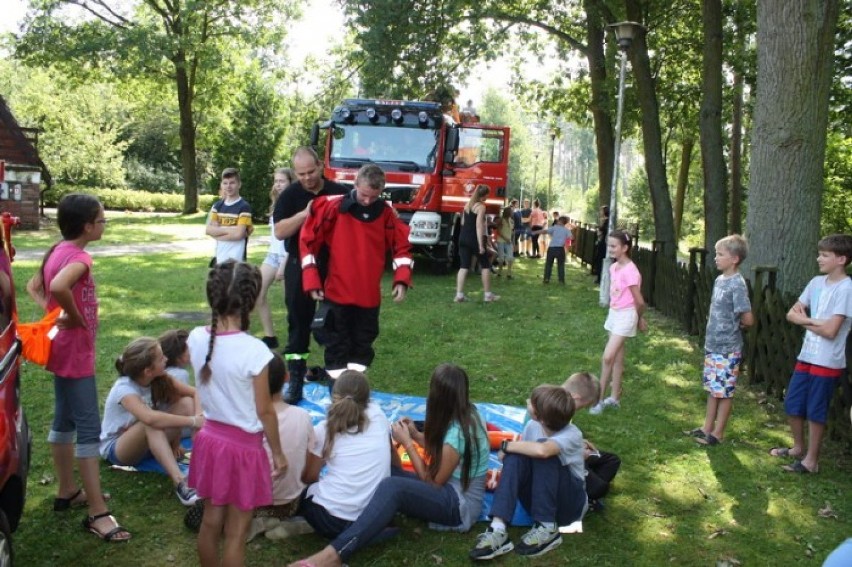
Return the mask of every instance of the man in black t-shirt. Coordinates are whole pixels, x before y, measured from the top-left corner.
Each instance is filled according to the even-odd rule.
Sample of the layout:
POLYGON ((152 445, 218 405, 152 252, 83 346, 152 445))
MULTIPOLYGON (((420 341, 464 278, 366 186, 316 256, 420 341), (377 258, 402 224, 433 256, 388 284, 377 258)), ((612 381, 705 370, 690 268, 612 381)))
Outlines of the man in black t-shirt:
MULTIPOLYGON (((318 196, 345 194, 348 188, 322 178, 322 162, 311 147, 300 147, 293 154, 293 167, 297 181, 284 189, 277 199, 273 213, 275 237, 286 241, 286 247, 289 254, 284 271, 285 303, 287 307, 288 339, 284 351, 284 357, 287 362, 290 378, 285 400, 293 405, 302 399, 302 390, 307 367, 307 357, 309 352, 311 324, 316 310, 316 302, 302 290, 302 275, 299 242, 301 228, 307 216, 310 203, 318 196)), ((318 258, 321 275, 325 275, 325 258, 318 258)))

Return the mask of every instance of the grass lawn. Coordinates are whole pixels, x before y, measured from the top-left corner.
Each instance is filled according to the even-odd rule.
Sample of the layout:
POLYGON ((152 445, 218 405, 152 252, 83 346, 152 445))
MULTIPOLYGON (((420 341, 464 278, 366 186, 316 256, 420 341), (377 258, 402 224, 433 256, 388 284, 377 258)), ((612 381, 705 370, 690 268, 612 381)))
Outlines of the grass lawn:
MULTIPOLYGON (((676 325, 651 311, 650 332, 629 342, 623 409, 594 417, 583 411, 574 421, 599 447, 620 454, 623 464, 603 512, 588 516, 583 535, 564 536, 562 547, 538 559, 524 559, 511 555, 499 560, 502 565, 738 565, 820 565, 826 554, 852 533, 852 500, 848 496, 852 457, 829 443, 818 476, 802 477, 783 472, 766 450, 790 443, 780 402, 742 385, 723 446, 703 448, 680 433, 702 423, 705 398, 700 385, 701 350, 676 325)), ((606 311, 597 306, 597 290, 578 264, 569 264, 567 286, 541 285, 539 261, 523 260, 516 264, 516 280, 494 282, 502 301, 483 305, 478 277, 469 279, 467 287, 475 302, 453 304, 453 276, 432 276, 424 266, 415 276, 415 287, 402 305, 385 300, 375 363, 368 374, 375 389, 425 396, 431 371, 438 362, 453 361, 469 370, 473 400, 521 405, 534 385, 561 382, 574 370, 598 371, 606 336, 602 326, 606 311)), ((19 565, 196 565, 195 537, 182 524, 184 510, 172 493, 166 476, 117 472, 102 467, 102 484, 114 496, 110 508, 135 537, 129 544, 107 545, 81 530, 82 511, 54 513, 51 506, 56 486, 46 438, 52 414, 52 381, 39 367, 25 367, 22 397, 35 438, 26 512, 14 540, 19 565)), ((116 376, 112 363, 127 342, 140 335, 155 335, 174 326, 192 327, 207 321, 204 282, 208 255, 160 255, 96 258, 95 271, 101 305, 97 371, 102 401, 116 376), (198 319, 178 322, 164 315, 171 312, 199 313, 198 319)), ((465 565, 476 535, 433 533, 420 521, 399 519, 404 533, 392 540, 358 553, 351 565, 465 565)), ((204 216, 158 220, 117 217, 111 213, 105 240, 142 243, 166 226, 164 237, 199 231, 204 216)), ((280 543, 260 538, 248 545, 248 565, 282 565, 320 549, 324 542, 313 534, 280 543)), ((21 318, 32 321, 38 315, 22 289, 38 261, 15 262, 21 318)), ((279 336, 285 335, 283 302, 277 288, 271 292, 279 336)), ((250 260, 259 263, 266 253, 262 247, 253 247, 250 260)), ((16 245, 30 247, 29 238, 17 236, 16 245)), ((321 352, 315 348, 311 363, 321 363, 321 352)), ((519 538, 522 528, 513 528, 510 535, 519 538)), ((259 335, 259 321, 252 328, 259 335)))

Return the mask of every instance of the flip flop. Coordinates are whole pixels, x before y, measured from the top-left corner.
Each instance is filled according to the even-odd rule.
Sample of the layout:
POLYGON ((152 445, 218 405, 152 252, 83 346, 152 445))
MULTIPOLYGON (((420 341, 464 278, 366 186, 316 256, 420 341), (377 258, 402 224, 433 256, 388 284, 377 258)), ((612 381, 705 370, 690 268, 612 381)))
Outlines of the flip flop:
POLYGON ((778 458, 796 457, 800 457, 801 453, 795 454, 792 453, 793 449, 785 447, 774 447, 769 450, 769 455, 778 458))
POLYGON ((803 474, 816 474, 818 471, 818 469, 814 470, 809 469, 805 466, 803 464, 801 460, 796 460, 791 464, 782 466, 782 469, 787 472, 803 474))
POLYGON ((105 542, 110 543, 122 543, 131 540, 131 533, 125 528, 121 526, 111 514, 112 513, 108 511, 101 514, 84 518, 82 522, 83 528, 95 535, 105 542), (107 517, 112 521, 115 527, 106 533, 100 531, 94 527, 94 523, 99 519, 107 517), (127 538, 116 538, 121 533, 127 533, 127 538))
POLYGON ((695 440, 699 444, 707 446, 713 446, 721 444, 722 441, 713 435, 707 433, 705 437, 696 437, 695 440))
POLYGON ((684 430, 682 433, 687 436, 699 438, 705 438, 707 434, 700 428, 696 428, 691 430, 684 430))

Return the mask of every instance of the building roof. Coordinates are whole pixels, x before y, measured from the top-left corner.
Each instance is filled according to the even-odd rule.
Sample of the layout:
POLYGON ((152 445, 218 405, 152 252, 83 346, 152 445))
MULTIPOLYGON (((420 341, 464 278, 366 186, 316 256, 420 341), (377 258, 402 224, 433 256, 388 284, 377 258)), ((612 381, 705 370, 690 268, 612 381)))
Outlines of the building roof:
POLYGON ((33 128, 21 128, 2 96, 0 96, 0 160, 6 161, 7 165, 16 165, 29 166, 41 169, 43 177, 49 186, 53 182, 46 166, 38 155, 37 145, 38 137, 38 130, 33 128))

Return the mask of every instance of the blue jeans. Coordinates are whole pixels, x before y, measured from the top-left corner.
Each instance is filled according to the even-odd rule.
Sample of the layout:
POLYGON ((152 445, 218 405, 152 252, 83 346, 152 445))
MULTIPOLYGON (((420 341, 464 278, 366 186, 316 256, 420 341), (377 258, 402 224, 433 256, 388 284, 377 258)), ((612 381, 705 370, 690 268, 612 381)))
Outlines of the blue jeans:
POLYGON ((584 482, 571 473, 569 467, 562 465, 558 457, 543 459, 510 453, 504 456, 502 471, 491 509, 491 515, 509 522, 513 516, 517 502, 520 501, 536 522, 554 522, 560 525, 567 525, 582 518, 587 505, 587 499, 584 482))
POLYGON ((303 493, 298 512, 318 534, 327 539, 333 539, 350 526, 353 522, 337 517, 328 512, 324 506, 314 503, 313 496, 306 496, 307 488, 303 493))
POLYGON ((415 518, 446 525, 457 525, 461 523, 459 512, 459 500, 456 491, 448 484, 441 486, 434 486, 418 479, 415 475, 392 468, 392 476, 382 480, 378 486, 374 495, 357 520, 333 540, 331 544, 344 562, 359 549, 369 544, 391 521, 397 512, 415 518))
POLYGON ((76 442, 75 457, 80 458, 98 458, 101 427, 97 390, 94 376, 82 378, 65 378, 54 375, 55 402, 53 423, 47 441, 54 444, 70 444, 76 442))

